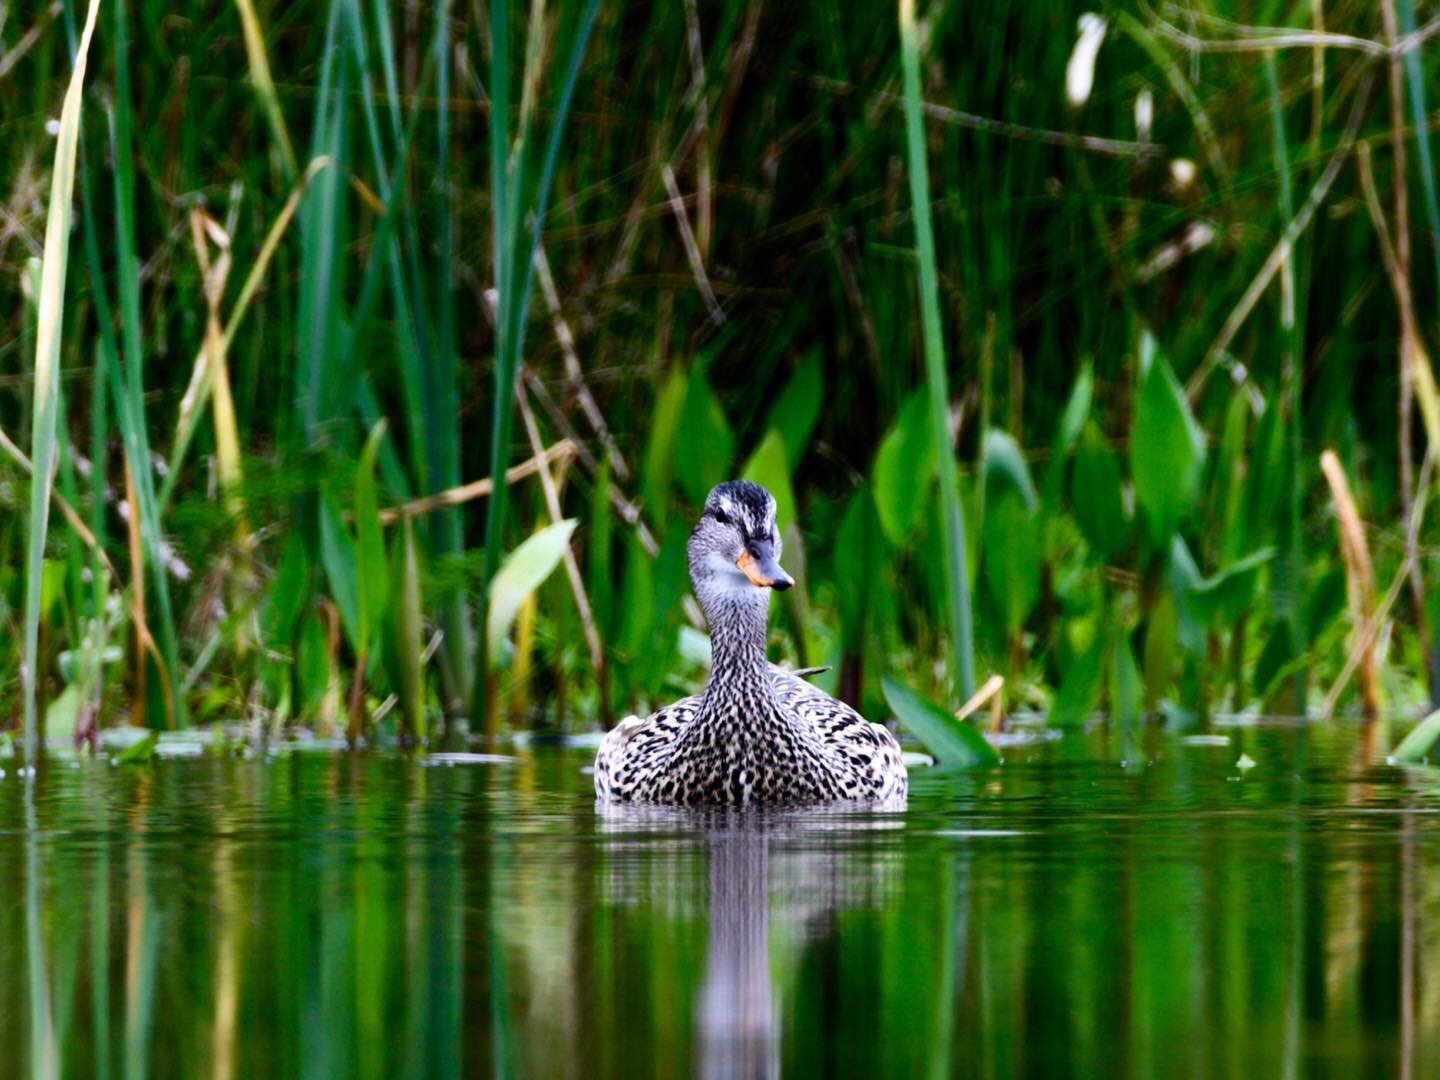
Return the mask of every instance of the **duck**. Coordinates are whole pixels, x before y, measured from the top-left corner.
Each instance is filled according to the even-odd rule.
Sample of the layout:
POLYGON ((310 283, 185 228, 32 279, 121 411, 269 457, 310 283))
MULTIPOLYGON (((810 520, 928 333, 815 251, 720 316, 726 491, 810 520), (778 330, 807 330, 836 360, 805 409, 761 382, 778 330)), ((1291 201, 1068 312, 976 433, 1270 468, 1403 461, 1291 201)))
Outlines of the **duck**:
POLYGON ((733 479, 712 488, 686 546, 692 589, 709 626, 713 666, 703 690, 644 717, 628 716, 602 737, 593 769, 596 797, 602 803, 635 803, 689 806, 735 806, 862 803, 888 808, 904 806, 909 781, 899 744, 891 732, 766 658, 767 626, 771 593, 790 589, 795 581, 780 565, 782 542, 776 523, 776 501, 769 491, 754 482, 733 479))

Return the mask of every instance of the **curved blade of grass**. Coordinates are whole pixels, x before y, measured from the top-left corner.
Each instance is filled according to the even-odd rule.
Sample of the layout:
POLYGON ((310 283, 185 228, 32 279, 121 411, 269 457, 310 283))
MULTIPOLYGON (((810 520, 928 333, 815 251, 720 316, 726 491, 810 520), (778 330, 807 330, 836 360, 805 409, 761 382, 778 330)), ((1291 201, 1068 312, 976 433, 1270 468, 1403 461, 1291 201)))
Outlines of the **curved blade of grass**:
POLYGON ((966 700, 974 693, 972 619, 966 558, 966 527, 960 499, 954 453, 950 446, 948 414, 949 397, 929 196, 928 168, 921 114, 918 44, 913 0, 900 0, 899 14, 910 183, 919 264, 926 374, 929 387, 931 428, 938 459, 942 506, 942 535, 945 548, 944 565, 951 626, 951 671, 958 697, 966 700))
POLYGON ((99 0, 91 0, 61 112, 47 217, 36 335, 34 421, 31 458, 33 465, 27 547, 24 640, 24 708, 26 761, 34 762, 38 748, 37 708, 38 662, 38 634, 41 599, 41 574, 56 456, 60 355, 73 195, 83 87, 89 50, 99 8, 99 0))
POLYGON ((235 0, 242 26, 242 31, 252 80, 273 133, 288 177, 294 177, 297 170, 296 158, 284 119, 269 66, 263 33, 252 0, 235 0))
MULTIPOLYGON (((239 327, 268 271, 280 243, 311 181, 317 173, 331 164, 331 160, 321 155, 310 162, 271 226, 226 321, 216 352, 222 358, 227 356, 239 327)), ((189 384, 181 401, 175 436, 158 500, 161 514, 168 507, 187 452, 199 423, 201 413, 212 392, 214 370, 209 359, 211 348, 203 345, 197 354, 189 384)))

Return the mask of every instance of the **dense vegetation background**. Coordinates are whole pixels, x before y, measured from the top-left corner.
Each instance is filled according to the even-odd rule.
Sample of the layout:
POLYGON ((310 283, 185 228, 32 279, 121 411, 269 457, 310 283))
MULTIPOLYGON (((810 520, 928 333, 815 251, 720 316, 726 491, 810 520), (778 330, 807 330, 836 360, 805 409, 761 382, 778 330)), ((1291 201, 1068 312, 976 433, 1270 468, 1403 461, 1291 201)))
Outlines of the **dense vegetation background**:
POLYGON ((706 649, 685 576, 683 540, 710 484, 743 473, 776 492, 796 589, 775 606, 776 658, 832 666, 827 685, 879 717, 886 674, 955 707, 981 675, 1004 674, 1006 704, 1070 725, 1092 713, 1415 708, 1435 694, 1436 529, 1424 516, 1440 422, 1427 352, 1440 306, 1440 226, 1431 143, 1437 27, 1410 0, 1132 5, 927 3, 914 17, 924 142, 907 148, 899 21, 890 4, 683 3, 392 4, 377 0, 241 0, 191 5, 101 0, 78 112, 77 173, 54 249, 70 263, 58 291, 39 272, 57 164, 73 131, 58 120, 87 4, 0 7, 0 504, 0 719, 19 726, 28 584, 39 701, 52 738, 92 734, 96 722, 166 726, 215 720, 427 735, 443 714, 497 726, 590 727, 695 686, 706 649), (940 420, 953 438, 968 572, 951 575, 933 429, 940 420), (32 509, 31 455, 57 467, 49 533, 32 509), (922 300, 939 319, 927 381, 922 300), (928 163, 928 212, 915 215, 916 162, 928 163), (519 465, 503 502, 480 480, 519 465), (934 275, 921 239, 933 219, 934 275), (946 409, 928 411, 941 373, 946 409))

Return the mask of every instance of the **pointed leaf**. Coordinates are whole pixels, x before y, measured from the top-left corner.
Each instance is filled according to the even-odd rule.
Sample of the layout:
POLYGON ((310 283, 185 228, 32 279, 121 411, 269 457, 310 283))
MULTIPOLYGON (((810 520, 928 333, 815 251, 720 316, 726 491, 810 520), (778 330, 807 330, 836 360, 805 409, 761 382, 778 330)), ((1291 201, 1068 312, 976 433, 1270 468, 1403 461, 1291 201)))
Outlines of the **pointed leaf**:
POLYGON ((487 629, 488 639, 496 649, 490 660, 493 667, 498 657, 499 644, 505 640, 522 604, 544 581, 560 563, 577 523, 576 519, 565 519, 538 531, 515 549, 500 567, 490 585, 487 629))
POLYGON ((882 688, 886 701, 907 730, 922 742, 941 767, 988 767, 999 763, 999 754, 979 733, 947 712, 891 678, 883 677, 882 688))
POLYGON ((1022 450, 1014 438, 1006 432, 993 428, 985 433, 982 454, 982 468, 986 483, 987 497, 1007 487, 1019 494, 1026 509, 1033 509, 1037 502, 1036 490, 1022 450))
POLYGON ((658 527, 663 528, 669 510, 670 486, 674 475, 675 457, 674 446, 682 409, 687 396, 688 380, 683 370, 675 369, 671 373, 656 401, 650 423, 650 434, 645 453, 642 493, 649 517, 658 527))
POLYGON ((726 417, 703 372, 698 369, 692 372, 680 418, 677 440, 685 449, 675 455, 675 470, 687 499, 695 506, 701 506, 712 487, 728 478, 735 459, 735 439, 726 417))
POLYGON ((907 399, 895 423, 882 441, 873 469, 873 487, 876 510, 885 535, 894 545, 901 545, 910 537, 922 519, 935 472, 934 448, 928 424, 928 391, 922 388, 907 399))
POLYGON ((1013 634, 1019 631, 1038 599, 1040 590, 1040 533, 1032 512, 1027 511, 1018 492, 1007 488, 987 507, 982 529, 985 580, 1003 617, 1007 634, 1013 634))
POLYGON ((1184 395, 1166 360, 1156 355, 1143 373, 1138 393, 1130 449, 1130 461, 1138 505, 1144 513, 1148 538, 1155 549, 1164 550, 1184 514, 1190 509, 1197 493, 1204 460, 1204 442, 1184 395))
POLYGON ((820 347, 814 347, 804 356, 773 406, 767 421, 767 429, 778 430, 783 441, 788 461, 792 469, 800 463, 808 446, 823 403, 823 389, 820 347))
POLYGON ((779 430, 771 429, 756 449, 742 471, 742 477, 766 488, 774 496, 776 504, 776 519, 781 530, 797 521, 796 505, 790 478, 790 466, 784 442, 779 430))
POLYGON ((1086 427, 1076 454, 1071 484, 1071 492, 1076 520, 1099 561, 1106 562, 1125 546, 1129 535, 1129 523, 1124 510, 1119 462, 1106 444, 1098 427, 1091 421, 1086 427))

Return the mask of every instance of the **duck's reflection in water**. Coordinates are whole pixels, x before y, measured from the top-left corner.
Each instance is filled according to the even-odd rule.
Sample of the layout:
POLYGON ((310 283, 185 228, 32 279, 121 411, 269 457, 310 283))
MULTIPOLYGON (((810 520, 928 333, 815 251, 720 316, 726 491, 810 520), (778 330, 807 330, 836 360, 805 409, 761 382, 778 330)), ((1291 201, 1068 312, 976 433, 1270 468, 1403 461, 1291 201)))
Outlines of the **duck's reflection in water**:
MULTIPOLYGON (((707 864, 708 935, 704 975, 695 1003, 696 1075, 709 1078, 770 1077, 780 1073, 780 1040, 771 944, 772 920, 786 941, 817 936, 837 911, 881 907, 898 886, 899 847, 875 850, 876 830, 901 829, 904 820, 897 813, 854 808, 754 809, 693 809, 597 804, 601 832, 615 836, 613 851, 627 847, 625 836, 654 856, 659 848, 680 855, 702 846, 707 864)), ((666 858, 612 860, 605 886, 612 902, 649 903, 675 910, 698 904, 700 898, 683 895, 685 874, 668 872, 666 858)), ((797 950, 776 949, 774 955, 794 957, 797 950)))

